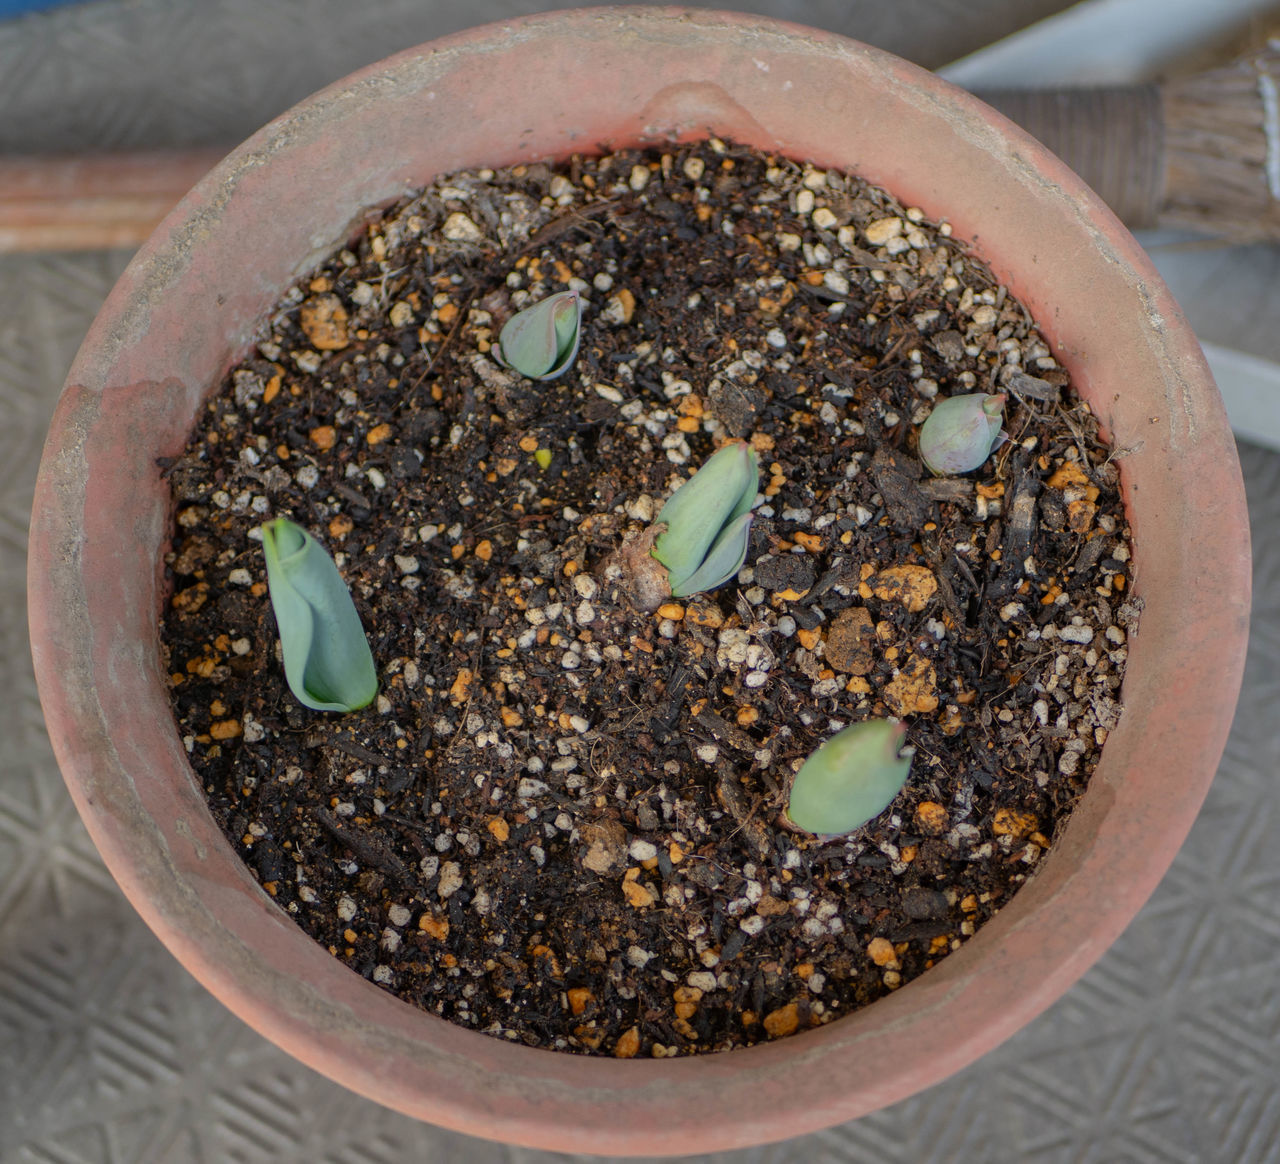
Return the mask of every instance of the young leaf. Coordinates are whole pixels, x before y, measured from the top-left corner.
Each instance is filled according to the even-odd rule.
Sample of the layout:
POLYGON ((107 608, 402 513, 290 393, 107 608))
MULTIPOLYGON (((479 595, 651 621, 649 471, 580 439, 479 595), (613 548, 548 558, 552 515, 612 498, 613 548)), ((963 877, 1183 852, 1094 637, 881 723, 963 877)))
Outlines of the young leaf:
POLYGON ((656 520, 668 528, 654 542, 653 556, 667 568, 673 596, 687 595, 719 586, 736 572, 745 557, 750 521, 750 510, 756 496, 759 474, 756 452, 745 441, 736 441, 715 452, 695 474, 667 500, 656 520), (702 569, 714 553, 718 565, 702 569), (732 566, 739 545, 742 553, 732 566))
POLYGON ((333 560, 311 535, 290 520, 279 518, 262 526, 269 591, 281 642, 286 679, 295 697, 306 706, 321 711, 352 711, 370 704, 378 690, 376 670, 368 643, 349 592, 333 560))
POLYGON ((580 340, 582 304, 578 291, 567 291, 550 296, 515 314, 503 326, 494 353, 499 361, 525 376, 537 380, 551 380, 564 373, 576 356, 580 340))
POLYGON ((1001 441, 1001 426, 1006 396, 977 393, 946 398, 938 402, 921 427, 918 440, 919 454, 926 466, 937 475, 964 473, 979 468, 1001 441))
POLYGON ((861 827, 886 809, 907 781, 911 760, 897 754, 906 730, 900 724, 886 720, 868 720, 852 725, 825 742, 807 759, 794 778, 786 813, 791 822, 806 831, 820 835, 840 835, 861 827))
POLYGON ((687 578, 671 587, 672 597, 683 597, 715 589, 736 575, 744 563, 748 549, 752 514, 748 512, 741 515, 725 527, 699 566, 687 578))

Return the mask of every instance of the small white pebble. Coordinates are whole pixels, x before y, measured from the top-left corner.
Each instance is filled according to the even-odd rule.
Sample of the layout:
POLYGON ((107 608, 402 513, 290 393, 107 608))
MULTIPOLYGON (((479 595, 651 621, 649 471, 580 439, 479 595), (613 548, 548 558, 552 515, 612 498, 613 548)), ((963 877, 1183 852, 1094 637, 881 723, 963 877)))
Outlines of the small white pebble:
POLYGON ((658 851, 656 846, 651 842, 641 839, 634 839, 630 844, 628 852, 632 859, 641 863, 656 858, 658 851))
POLYGON ((878 220, 871 223, 866 227, 864 233, 867 240, 872 246, 882 246, 901 235, 904 225, 901 219, 895 216, 878 220))
POLYGON ((975 327, 980 330, 990 330, 998 320, 998 314, 995 308, 989 305, 982 305, 974 309, 971 319, 975 327))
POLYGON ((448 216, 441 229, 441 233, 448 241, 464 243, 476 243, 483 239, 483 233, 473 220, 461 212, 454 212, 448 216))
POLYGON ((441 865, 437 889, 437 894, 442 898, 447 898, 462 888, 464 881, 460 866, 457 862, 447 861, 441 865))

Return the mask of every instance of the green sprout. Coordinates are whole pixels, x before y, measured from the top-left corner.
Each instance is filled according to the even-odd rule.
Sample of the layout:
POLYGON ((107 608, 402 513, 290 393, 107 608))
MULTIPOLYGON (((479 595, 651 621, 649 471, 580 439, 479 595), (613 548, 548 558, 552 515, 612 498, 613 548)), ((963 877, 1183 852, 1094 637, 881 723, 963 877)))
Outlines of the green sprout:
POLYGON ((581 332, 582 303, 578 291, 571 290, 552 295, 513 315, 501 329, 494 353, 500 363, 529 378, 537 380, 551 380, 563 374, 574 360, 578 350, 581 332))
POLYGON ((350 594, 332 558, 308 532, 289 520, 280 518, 262 525, 262 539, 270 597, 279 633, 287 683, 298 701, 314 710, 350 712, 365 706, 375 698, 378 686, 374 660, 350 594))
POLYGON ((918 442, 919 453, 925 465, 937 476, 964 473, 979 467, 1002 441, 1001 424, 1006 396, 978 393, 952 397, 939 401, 921 427, 918 442))
POLYGON ((752 517, 751 508, 757 493, 759 470, 755 451, 741 439, 720 449, 665 503, 656 520, 667 527, 653 542, 652 556, 667 568, 671 596, 680 597, 714 589, 734 577, 745 561, 752 517))
POLYGON ((824 836, 844 835, 867 823, 886 809, 907 781, 911 760, 898 754, 905 731, 901 724, 887 720, 868 720, 849 726, 818 747, 806 760, 795 777, 785 815, 791 823, 805 831, 824 836))

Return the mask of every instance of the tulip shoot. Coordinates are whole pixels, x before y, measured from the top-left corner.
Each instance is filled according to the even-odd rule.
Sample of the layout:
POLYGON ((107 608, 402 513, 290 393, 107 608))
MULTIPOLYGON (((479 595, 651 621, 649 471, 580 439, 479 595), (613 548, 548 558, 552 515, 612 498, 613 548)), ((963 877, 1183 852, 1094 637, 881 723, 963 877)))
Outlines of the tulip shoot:
POLYGON ((805 831, 824 836, 841 835, 857 829, 883 812, 903 787, 910 773, 910 759, 898 754, 906 730, 899 724, 888 720, 867 720, 845 728, 814 751, 796 774, 785 813, 790 822, 805 831))
POLYGON ((280 518, 263 525, 262 540, 270 597, 278 628, 287 683, 297 700, 313 710, 349 712, 368 705, 377 694, 377 674, 370 649, 350 594, 332 558, 308 532, 289 520, 280 518))
POLYGON ((581 331, 582 301, 577 291, 567 291, 550 296, 513 315, 502 328, 494 352, 500 362, 526 377, 537 380, 551 380, 563 374, 573 362, 578 350, 581 331))
POLYGON ((936 476, 965 473, 981 466, 1002 440, 1001 427, 1006 396, 979 393, 951 397, 939 401, 920 429, 918 447, 921 460, 936 476))
POLYGON ((695 475, 670 497, 658 515, 657 522, 667 527, 654 541, 652 554, 667 570, 671 595, 677 598, 714 589, 735 576, 746 558, 752 516, 750 511, 757 494, 759 471, 756 453, 745 441, 736 441, 713 454, 695 475))

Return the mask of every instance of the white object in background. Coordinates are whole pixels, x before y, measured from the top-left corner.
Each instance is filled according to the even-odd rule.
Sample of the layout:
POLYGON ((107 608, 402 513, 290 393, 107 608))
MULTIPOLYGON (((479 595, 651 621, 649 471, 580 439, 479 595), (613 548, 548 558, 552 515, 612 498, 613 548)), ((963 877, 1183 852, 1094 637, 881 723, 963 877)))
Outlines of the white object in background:
MULTIPOLYGON (((938 70, 944 79, 968 89, 1025 88, 1135 83, 1148 80, 1179 59, 1241 31, 1251 20, 1276 11, 1278 0, 1086 0, 938 70)), ((1232 429, 1240 438, 1280 451, 1280 363, 1208 343, 1201 345, 1222 395, 1232 429)), ((1196 297, 1216 293, 1209 287, 1198 285, 1184 307, 1194 326, 1196 319, 1196 297)), ((1228 297, 1240 291, 1223 284, 1216 292, 1228 297)))
POLYGON ((1202 343, 1202 347, 1213 375, 1221 391, 1232 430, 1242 439, 1280 452, 1280 364, 1218 345, 1202 343))
POLYGON ((1276 0, 1086 0, 938 70, 940 77, 967 89, 987 87, 1040 88, 1069 85, 1108 85, 1150 80, 1180 57, 1243 29, 1251 19, 1276 10, 1276 0))

